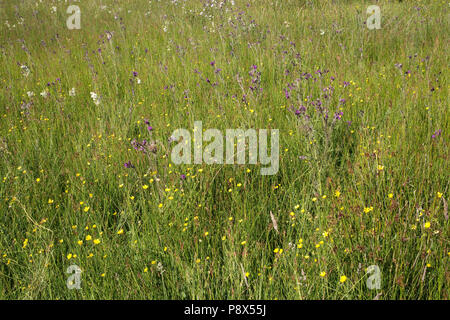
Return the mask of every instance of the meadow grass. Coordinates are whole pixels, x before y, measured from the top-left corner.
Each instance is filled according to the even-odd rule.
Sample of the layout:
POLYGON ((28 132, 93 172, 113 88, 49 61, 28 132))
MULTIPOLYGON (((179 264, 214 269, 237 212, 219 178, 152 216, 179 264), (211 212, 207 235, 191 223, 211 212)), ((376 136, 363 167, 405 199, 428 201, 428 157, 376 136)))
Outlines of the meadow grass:
POLYGON ((450 275, 448 266, 450 256, 447 200, 449 192, 448 2, 444 1, 267 1, 55 1, 0 1, 0 299, 448 299, 450 275), (175 165, 171 162, 172 132, 179 127, 192 130, 194 121, 203 121, 203 128, 280 129, 280 170, 273 176, 260 175, 261 165, 175 165), (381 7, 381 30, 366 28, 366 8, 374 3, 381 7), (66 25, 68 4, 81 7, 81 30, 69 30, 66 25), (68 290, 66 269, 72 264, 81 267, 81 290, 68 290), (373 264, 380 268, 381 289, 369 289, 367 268, 373 264), (152 151, 133 149, 132 140, 151 142, 152 151))

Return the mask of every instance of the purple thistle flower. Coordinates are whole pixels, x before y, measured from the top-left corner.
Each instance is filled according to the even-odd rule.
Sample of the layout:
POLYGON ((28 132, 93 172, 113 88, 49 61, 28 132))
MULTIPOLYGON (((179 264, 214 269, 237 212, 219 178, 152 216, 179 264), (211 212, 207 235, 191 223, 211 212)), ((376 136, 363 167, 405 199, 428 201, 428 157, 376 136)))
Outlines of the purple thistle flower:
POLYGON ((135 168, 135 166, 131 164, 131 161, 129 161, 125 163, 124 166, 126 168, 135 168))
POLYGON ((436 130, 432 136, 432 139, 436 139, 437 137, 441 135, 442 130, 440 129, 438 130, 436 130))

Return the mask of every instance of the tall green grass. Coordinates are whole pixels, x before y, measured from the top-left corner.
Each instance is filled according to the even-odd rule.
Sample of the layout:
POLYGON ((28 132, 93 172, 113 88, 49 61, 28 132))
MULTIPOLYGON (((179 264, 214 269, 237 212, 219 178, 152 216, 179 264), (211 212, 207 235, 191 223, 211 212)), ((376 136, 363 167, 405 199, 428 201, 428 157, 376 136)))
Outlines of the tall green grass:
POLYGON ((365 25, 369 1, 236 1, 218 9, 218 1, 106 1, 73 2, 81 8, 81 30, 66 29, 68 3, 61 1, 0 1, 0 299, 375 299, 449 299, 449 228, 447 202, 449 190, 448 4, 444 1, 378 1, 382 17, 381 30, 369 30, 365 25), (280 129, 280 171, 274 176, 261 176, 260 165, 172 165, 169 138, 177 127, 192 130, 194 121, 203 121, 203 128, 280 129), (81 290, 68 290, 66 269, 74 264, 81 268, 81 290), (368 289, 366 268, 372 265, 380 267, 381 289, 368 289), (143 154, 132 147, 132 139, 155 141, 157 153, 143 154), (261 73, 261 91, 251 91, 249 72, 254 64, 261 73), (329 111, 327 122, 311 103, 318 98, 329 111), (287 100, 284 91, 292 83, 298 83, 287 100), (305 104, 309 118, 294 113, 305 104), (324 87, 334 86, 333 94, 325 99, 324 87), (101 97, 100 105, 94 105, 90 91, 101 97), (344 112, 341 120, 332 121, 336 111, 344 112), (299 80, 308 72, 317 80, 299 80), (136 168, 123 167, 129 160, 136 168), (146 118, 154 130, 147 131, 146 118), (68 94, 75 87, 75 97, 68 94), (320 76, 316 71, 329 71, 320 76))

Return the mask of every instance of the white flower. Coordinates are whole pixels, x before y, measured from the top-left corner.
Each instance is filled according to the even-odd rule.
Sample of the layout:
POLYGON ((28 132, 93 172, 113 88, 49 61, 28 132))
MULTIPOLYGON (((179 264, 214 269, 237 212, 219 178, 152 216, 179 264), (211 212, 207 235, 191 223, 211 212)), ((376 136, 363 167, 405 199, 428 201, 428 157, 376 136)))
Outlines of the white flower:
POLYGON ((44 90, 39 94, 43 97, 46 98, 48 96, 48 92, 45 90, 44 90))
POLYGON ((70 89, 69 94, 69 96, 74 97, 76 94, 76 89, 73 87, 74 88, 70 89))
POLYGON ((56 13, 57 9, 57 7, 53 6, 51 9, 52 12, 55 13, 56 13))
POLYGON ((100 100, 98 96, 95 92, 90 92, 91 97, 94 103, 94 104, 98 106, 100 104, 100 100))
POLYGON ((136 78, 136 80, 137 84, 141 84, 141 80, 138 78, 136 78))
POLYGON ((325 33, 325 31, 321 29, 320 31, 320 35, 324 35, 325 33))
POLYGON ((33 97, 35 95, 33 91, 28 91, 27 94, 29 98, 33 97))
POLYGON ((28 76, 30 73, 30 68, 29 70, 28 66, 24 65, 21 65, 22 74, 26 77, 28 77, 28 76))

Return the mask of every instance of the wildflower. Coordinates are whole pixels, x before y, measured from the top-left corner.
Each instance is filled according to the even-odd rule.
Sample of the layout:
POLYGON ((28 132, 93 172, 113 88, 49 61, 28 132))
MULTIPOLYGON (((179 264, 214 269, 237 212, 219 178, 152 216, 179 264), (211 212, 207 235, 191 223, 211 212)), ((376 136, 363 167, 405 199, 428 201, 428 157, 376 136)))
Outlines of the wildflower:
POLYGON ((77 243, 81 246, 83 243, 82 239, 81 241, 80 239, 77 243))
POLYGON ((437 192, 437 196, 438 198, 442 198, 443 194, 444 193, 437 192))
POLYGON ((69 96, 74 97, 76 94, 76 90, 74 87, 70 89, 69 92, 69 96))
POLYGON ((377 168, 380 172, 381 171, 384 169, 384 166, 380 165, 379 164, 377 168))
POLYGON ((424 228, 427 229, 431 227, 431 223, 427 221, 426 223, 425 221, 424 228))
POLYGON ((124 230, 123 229, 119 229, 121 230, 117 231, 117 234, 120 235, 124 233, 124 230))
POLYGON ((85 239, 86 241, 90 241, 92 239, 91 235, 87 235, 85 239))
POLYGON ((84 212, 88 212, 90 208, 91 207, 86 206, 83 210, 84 212))
POLYGON ((368 213, 372 211, 373 211, 373 207, 372 206, 370 207, 365 207, 364 209, 364 213, 368 213))
POLYGON ((28 242, 28 238, 26 238, 23 243, 22 249, 23 248, 25 248, 27 246, 28 242))
POLYGON ((339 281, 341 282, 339 283, 344 283, 347 279, 348 278, 344 275, 341 276, 339 281))
POLYGON ((336 190, 335 193, 335 197, 339 198, 341 194, 339 190, 336 190))
POLYGON ((92 242, 97 245, 98 244, 102 241, 98 240, 100 239, 96 239, 92 242))
POLYGON ((144 185, 141 187, 145 190, 148 189, 149 186, 148 185, 144 185))
POLYGON ((436 139, 437 137, 441 135, 442 131, 443 130, 437 130, 437 132, 436 130, 432 136, 432 139, 436 139))
POLYGON ((67 256, 67 259, 70 260, 73 256, 70 252, 67 256))
POLYGON ((33 97, 35 95, 33 91, 28 91, 27 94, 29 98, 33 97))
POLYGON ((393 197, 393 193, 389 193, 388 196, 388 198, 392 199, 393 197))
POLYGON ((96 93, 94 92, 90 92, 91 98, 93 100, 94 104, 98 106, 100 103, 100 99, 96 93))
POLYGON ((52 199, 48 199, 48 204, 50 204, 54 203, 54 200, 52 199))
POLYGON ((323 270, 320 274, 320 277, 325 277, 326 276, 326 272, 324 271, 323 270))
POLYGON ((20 66, 22 71, 23 76, 28 77, 30 73, 30 71, 29 67, 25 65, 22 65, 20 66))

